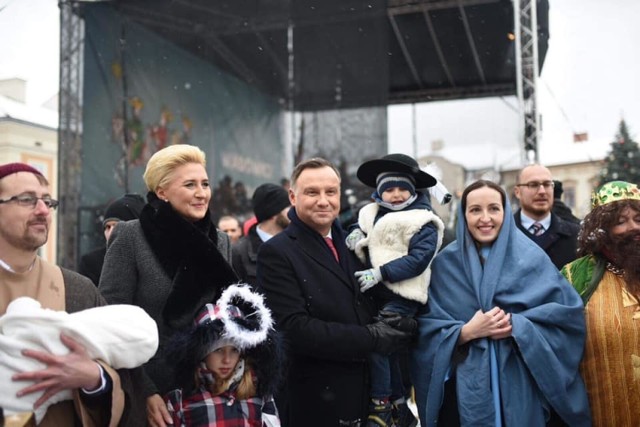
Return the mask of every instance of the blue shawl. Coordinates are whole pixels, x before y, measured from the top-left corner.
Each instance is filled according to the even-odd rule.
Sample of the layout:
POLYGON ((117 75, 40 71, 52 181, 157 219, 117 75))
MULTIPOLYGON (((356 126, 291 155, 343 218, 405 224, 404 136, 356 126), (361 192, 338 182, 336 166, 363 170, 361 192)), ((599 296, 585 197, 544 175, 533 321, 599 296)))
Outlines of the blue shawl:
POLYGON ((569 426, 591 426, 590 411, 584 385, 578 369, 583 353, 585 338, 585 323, 581 298, 558 271, 545 252, 515 227, 510 206, 507 201, 502 228, 483 267, 473 239, 468 230, 461 207, 458 211, 457 239, 437 255, 433 263, 428 303, 418 315, 419 337, 412 355, 412 377, 422 427, 436 426, 443 399, 444 384, 447 376, 455 376, 461 426, 497 426, 491 386, 491 375, 498 379, 503 414, 502 423, 508 427, 520 425, 544 426, 550 405, 569 426), (497 305, 512 316, 512 337, 491 342, 490 338, 476 339, 458 348, 457 343, 462 326, 471 319, 477 310, 487 311, 497 305), (491 346, 495 353, 492 373, 491 346))

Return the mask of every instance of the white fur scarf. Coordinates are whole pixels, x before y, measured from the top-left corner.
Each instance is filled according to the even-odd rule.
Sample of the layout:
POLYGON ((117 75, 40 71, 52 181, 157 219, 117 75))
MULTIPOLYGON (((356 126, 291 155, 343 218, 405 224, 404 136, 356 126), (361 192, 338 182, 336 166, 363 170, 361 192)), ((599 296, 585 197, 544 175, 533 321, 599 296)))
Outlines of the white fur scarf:
MULTIPOLYGON (((375 203, 371 203, 361 209, 359 215, 359 226, 367 236, 357 243, 355 252, 362 262, 366 261, 364 248, 368 246, 371 263, 373 267, 379 267, 390 261, 407 255, 411 238, 424 226, 430 222, 436 226, 438 235, 434 258, 442 243, 444 228, 442 220, 431 211, 424 209, 405 210, 396 212, 390 212, 381 217, 374 225, 374 221, 380 207, 375 203)), ((394 283, 384 283, 388 289, 404 298, 424 303, 427 301, 427 294, 431 273, 430 267, 433 257, 425 271, 419 275, 406 280, 394 283)))

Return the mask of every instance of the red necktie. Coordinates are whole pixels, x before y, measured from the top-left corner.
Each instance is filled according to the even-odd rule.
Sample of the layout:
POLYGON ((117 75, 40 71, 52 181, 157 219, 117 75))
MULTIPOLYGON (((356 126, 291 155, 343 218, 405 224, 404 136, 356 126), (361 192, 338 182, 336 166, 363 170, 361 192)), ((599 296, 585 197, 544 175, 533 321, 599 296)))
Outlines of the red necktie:
POLYGON ((339 256, 337 251, 336 248, 333 243, 332 238, 328 237, 324 237, 324 239, 327 244, 331 250, 337 262, 339 262, 339 256))

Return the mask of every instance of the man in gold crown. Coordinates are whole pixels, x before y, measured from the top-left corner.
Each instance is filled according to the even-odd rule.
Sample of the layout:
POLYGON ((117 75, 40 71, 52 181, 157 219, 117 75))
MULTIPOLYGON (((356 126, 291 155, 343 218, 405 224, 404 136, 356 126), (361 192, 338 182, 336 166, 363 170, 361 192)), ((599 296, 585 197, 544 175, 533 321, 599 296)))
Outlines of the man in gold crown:
POLYGON ((594 426, 627 426, 638 425, 638 410, 640 403, 640 190, 636 184, 620 181, 613 181, 600 186, 592 196, 592 211, 584 218, 578 240, 578 259, 564 266, 562 272, 580 294, 585 305, 587 336, 581 370, 589 396, 594 426))

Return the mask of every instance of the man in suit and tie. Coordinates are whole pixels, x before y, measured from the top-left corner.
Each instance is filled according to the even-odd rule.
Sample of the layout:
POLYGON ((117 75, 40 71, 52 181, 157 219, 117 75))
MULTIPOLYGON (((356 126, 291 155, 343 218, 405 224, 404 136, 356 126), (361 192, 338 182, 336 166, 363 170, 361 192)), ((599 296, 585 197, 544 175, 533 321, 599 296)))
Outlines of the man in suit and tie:
POLYGON ((284 388, 288 396, 280 396, 279 406, 283 425, 291 427, 304 426, 330 427, 363 425, 367 417, 368 398, 367 357, 372 352, 389 353, 410 338, 414 320, 395 318, 373 321, 374 308, 367 296, 362 294, 353 273, 364 268, 345 246, 345 235, 337 219, 340 209, 340 174, 336 167, 325 159, 312 158, 297 165, 292 174, 289 195, 292 206, 288 214, 291 222, 285 230, 263 244, 258 254, 257 275, 260 290, 265 293, 267 303, 274 315, 277 328, 284 332, 289 350, 290 365, 284 388))
POLYGON ((544 250, 558 269, 577 258, 577 238, 580 225, 564 220, 552 212, 554 200, 554 182, 550 170, 538 164, 533 164, 527 166, 520 171, 515 189, 515 196, 519 199, 520 209, 514 213, 516 226, 544 250))

